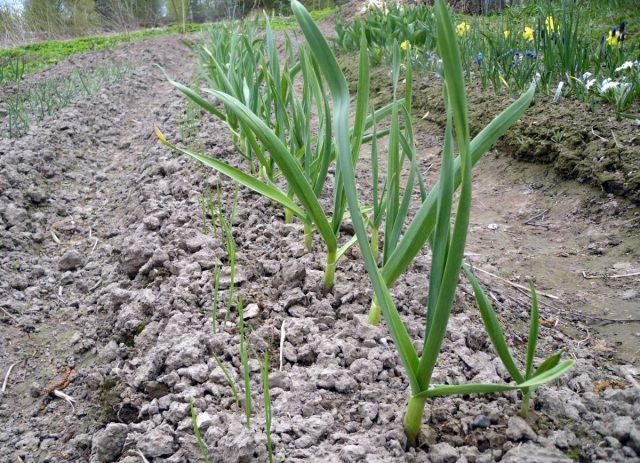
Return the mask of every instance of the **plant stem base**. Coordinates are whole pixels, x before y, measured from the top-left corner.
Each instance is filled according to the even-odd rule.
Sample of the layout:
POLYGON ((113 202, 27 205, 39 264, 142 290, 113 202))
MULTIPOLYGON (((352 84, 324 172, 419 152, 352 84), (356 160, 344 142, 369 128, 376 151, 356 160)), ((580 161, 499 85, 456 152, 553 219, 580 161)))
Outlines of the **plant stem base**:
POLYGON ((377 300, 374 295, 369 312, 368 320, 371 325, 378 325, 380 321, 381 317, 381 310, 380 306, 377 302, 377 300))
POLYGON ((524 395, 522 399, 521 407, 520 409, 520 413, 519 413, 522 418, 528 418, 529 411, 530 407, 530 395, 524 395))
POLYGON ((310 252, 313 250, 313 232, 312 227, 305 223, 304 226, 304 241, 306 249, 310 252))
POLYGON ((426 400, 425 398, 411 397, 408 402, 405 411, 403 422, 404 427, 407 438, 407 446, 412 447, 416 445, 419 432, 422 425, 422 421, 426 400))
POLYGON ((336 262, 336 250, 327 252, 327 260, 325 269, 324 282, 324 289, 325 293, 330 292, 333 288, 335 276, 336 262))

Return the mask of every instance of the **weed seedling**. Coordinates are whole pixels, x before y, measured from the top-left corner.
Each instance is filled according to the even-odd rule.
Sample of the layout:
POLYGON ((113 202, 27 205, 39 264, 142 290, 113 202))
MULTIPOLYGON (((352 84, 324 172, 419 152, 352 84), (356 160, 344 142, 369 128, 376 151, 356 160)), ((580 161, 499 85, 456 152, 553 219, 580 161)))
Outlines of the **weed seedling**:
POLYGON ((232 392, 232 395, 235 401, 238 408, 241 408, 241 404, 239 395, 235 384, 228 370, 220 360, 214 353, 213 357, 216 363, 221 369, 230 388, 232 392))
POLYGON ((244 323, 244 311, 242 299, 239 299, 237 304, 238 314, 238 322, 240 341, 239 352, 243 375, 245 398, 245 424, 248 430, 250 428, 251 412, 251 402, 250 375, 250 370, 248 356, 248 349, 250 346, 245 334, 244 323))
POLYGON ((261 374, 262 372, 263 394, 265 421, 266 445, 268 454, 269 462, 273 463, 273 451, 271 435, 272 414, 271 405, 271 400, 269 382, 269 372, 270 364, 269 353, 267 349, 264 355, 264 359, 262 363, 261 374))
POLYGON ((193 398, 190 398, 190 407, 192 422, 192 424, 198 445, 199 450, 202 457, 205 463, 209 463, 209 458, 206 446, 203 440, 199 427, 197 423, 197 412, 194 405, 193 398))
MULTIPOLYGON (((495 310, 470 269, 465 265, 463 269, 473 288, 477 304, 491 341, 503 364, 513 379, 519 384, 526 382, 554 368, 560 363, 562 351, 555 353, 544 360, 537 369, 533 369, 539 329, 539 312, 537 295, 534 285, 530 282, 531 302, 531 312, 524 371, 519 370, 507 344, 505 337, 495 310)), ((520 413, 522 417, 527 418, 530 407, 530 398, 537 387, 522 388, 523 397, 520 413)))
POLYGON ((213 291, 211 309, 211 318, 212 332, 215 336, 217 329, 217 317, 219 302, 219 295, 220 273, 220 265, 216 264, 214 267, 213 278, 214 276, 213 287, 213 291))

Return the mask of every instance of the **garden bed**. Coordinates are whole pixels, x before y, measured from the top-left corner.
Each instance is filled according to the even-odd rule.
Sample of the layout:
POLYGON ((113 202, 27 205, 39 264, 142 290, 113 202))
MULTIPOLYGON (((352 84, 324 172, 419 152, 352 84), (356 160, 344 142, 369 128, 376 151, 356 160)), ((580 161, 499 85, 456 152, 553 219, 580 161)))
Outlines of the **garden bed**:
MULTIPOLYGON (((257 357, 252 354, 250 380, 254 406, 249 430, 215 353, 237 385, 242 385, 236 311, 225 312, 230 263, 223 238, 212 234, 200 201, 220 186, 225 213, 231 213, 234 183, 168 151, 153 138, 152 125, 160 125, 169 139, 179 140, 185 124, 196 129, 183 143, 201 144, 210 155, 239 166, 240 159, 223 124, 188 112, 184 101, 151 63, 158 62, 183 82, 190 80, 192 59, 176 37, 163 37, 125 47, 142 65, 103 92, 61 109, 57 116, 37 124, 20 140, 0 140, 0 236, 2 259, 0 330, 3 348, 0 361, 9 382, 0 402, 0 446, 9 450, 6 461, 144 461, 172 463, 202 461, 191 418, 190 400, 211 461, 237 462, 266 461, 262 384, 257 357), (213 334, 210 314, 216 263, 222 270, 218 331, 213 334), (56 389, 75 399, 74 407, 53 393, 56 389)), ((560 380, 539 389, 534 396, 534 409, 528 422, 517 417, 520 400, 516 393, 429 400, 419 447, 406 450, 401 414, 409 387, 385 326, 373 327, 365 321, 371 294, 360 254, 354 247, 338 264, 335 288, 326 295, 322 289, 324 254, 318 240, 310 253, 302 243, 302 225, 285 223, 281 207, 241 187, 232 228, 237 247, 237 289, 246 304, 248 339, 257 353, 271 352, 272 434, 276 461, 391 461, 478 462, 563 461, 636 461, 640 452, 640 432, 636 420, 640 394, 630 373, 623 373, 610 344, 590 333, 580 317, 564 316, 576 334, 561 332, 553 323, 541 327, 540 353, 549 354, 562 347, 578 364, 560 380), (284 322, 284 349, 279 347, 284 322)), ((508 377, 487 340, 467 282, 460 285, 436 375, 439 382, 507 381, 508 377)), ((391 290, 409 331, 417 341, 422 335, 429 255, 425 252, 391 290)), ((492 286, 503 323, 513 326, 508 341, 521 352, 525 347, 527 305, 518 302, 514 288, 492 286)))

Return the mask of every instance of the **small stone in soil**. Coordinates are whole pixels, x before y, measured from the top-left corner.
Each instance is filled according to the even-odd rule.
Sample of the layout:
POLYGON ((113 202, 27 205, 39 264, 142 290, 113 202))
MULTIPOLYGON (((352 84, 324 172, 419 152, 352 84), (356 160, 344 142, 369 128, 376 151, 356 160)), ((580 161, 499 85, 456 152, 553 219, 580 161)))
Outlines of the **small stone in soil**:
POLYGON ((170 425, 165 423, 146 433, 141 439, 138 444, 138 448, 148 457, 152 457, 153 458, 173 454, 174 438, 173 430, 170 425))
POLYGON ((254 318, 258 316, 259 314, 259 307, 257 304, 253 303, 252 304, 248 304, 244 310, 244 317, 242 317, 246 320, 254 318))
POLYGON ((146 228, 151 231, 156 230, 160 228, 160 220, 155 216, 148 216, 143 219, 143 222, 146 228))
POLYGON ((431 447, 428 455, 431 462, 434 463, 453 463, 457 461, 459 456, 459 452, 452 446, 446 442, 443 442, 436 444, 431 447))
POLYGON ((474 418, 474 419, 472 423, 472 427, 473 429, 478 428, 483 428, 481 429, 488 428, 490 425, 490 420, 484 415, 479 415, 474 418))
POLYGON ((74 249, 69 249, 60 259, 58 265, 59 270, 64 271, 72 271, 84 266, 84 256, 78 251, 74 249))

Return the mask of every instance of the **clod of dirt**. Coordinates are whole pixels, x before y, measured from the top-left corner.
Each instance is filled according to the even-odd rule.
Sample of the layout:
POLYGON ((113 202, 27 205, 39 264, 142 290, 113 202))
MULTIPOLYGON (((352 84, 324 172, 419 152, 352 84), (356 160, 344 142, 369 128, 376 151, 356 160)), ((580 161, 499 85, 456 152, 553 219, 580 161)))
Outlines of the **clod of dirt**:
POLYGON ((105 463, 110 463, 116 461, 121 454, 128 432, 128 425, 120 423, 110 423, 103 429, 94 434, 91 444, 91 459, 105 463))
POLYGON ((509 419, 506 434, 510 439, 514 441, 527 440, 535 441, 537 438, 536 434, 531 427, 525 420, 518 416, 514 416, 509 419))
POLYGON ((60 259, 58 265, 59 270, 64 271, 71 271, 76 270, 84 266, 85 260, 84 256, 78 251, 74 249, 71 249, 66 252, 63 255, 60 259))

